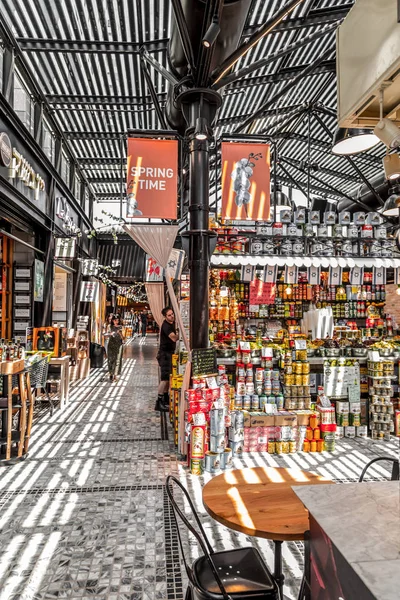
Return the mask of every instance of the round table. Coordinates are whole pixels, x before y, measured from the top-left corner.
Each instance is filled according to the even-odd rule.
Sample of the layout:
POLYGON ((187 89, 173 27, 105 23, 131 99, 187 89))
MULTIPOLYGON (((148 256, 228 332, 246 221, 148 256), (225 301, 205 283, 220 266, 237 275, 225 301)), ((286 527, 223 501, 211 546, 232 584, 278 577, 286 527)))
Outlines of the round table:
POLYGON ((291 486, 304 485, 329 484, 334 483, 330 480, 311 472, 296 469, 267 467, 254 467, 227 471, 215 477, 203 487, 203 503, 206 510, 215 520, 231 529, 253 536, 273 540, 275 545, 274 575, 282 593, 283 583, 281 546, 283 541, 304 540, 305 534, 309 529, 308 511, 293 491, 291 486))

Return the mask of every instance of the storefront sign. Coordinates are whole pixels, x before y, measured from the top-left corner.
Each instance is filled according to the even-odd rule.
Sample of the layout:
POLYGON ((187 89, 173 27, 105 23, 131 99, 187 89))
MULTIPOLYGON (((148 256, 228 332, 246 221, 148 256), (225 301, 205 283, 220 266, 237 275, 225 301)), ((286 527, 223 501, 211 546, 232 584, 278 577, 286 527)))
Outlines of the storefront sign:
POLYGON ((178 158, 178 140, 161 140, 134 138, 128 138, 127 155, 127 197, 126 218, 138 218, 136 217, 177 219, 177 180, 178 158))
POLYGON ((34 268, 34 301, 43 302, 44 296, 44 264, 42 261, 35 259, 34 268))
POLYGON ((258 279, 256 279, 250 283, 249 290, 249 305, 259 305, 261 304, 266 305, 274 304, 275 300, 276 292, 276 285, 271 283, 266 283, 258 279))
POLYGON ((39 193, 45 190, 45 183, 43 179, 32 167, 25 157, 14 148, 12 150, 12 158, 11 165, 9 169, 9 175, 10 179, 21 179, 25 185, 34 191, 35 200, 39 200, 39 193))
POLYGON ((67 272, 57 271, 54 273, 53 292, 53 312, 63 312, 67 311, 67 272))
POLYGON ((30 318, 30 308, 17 308, 19 309, 15 309, 15 318, 30 318))
POLYGON ((77 224, 75 224, 72 217, 70 213, 70 208, 68 202, 66 198, 61 196, 56 198, 56 216, 62 221, 63 227, 66 231, 66 233, 73 234, 77 233, 80 229, 77 224))
POLYGON ((30 282, 28 281, 16 281, 15 284, 15 291, 29 291, 30 289, 30 282))
POLYGON ((270 215, 270 146, 264 144, 222 142, 222 218, 237 220, 244 220, 267 221, 270 215))
POLYGON ((55 237, 55 253, 54 258, 59 259, 71 259, 75 258, 76 246, 76 238, 72 238, 68 237, 65 238, 61 237, 55 237))
POLYGON ((10 139, 8 135, 3 131, 0 135, 0 164, 8 168, 10 166, 12 157, 12 147, 10 139))
POLYGON ((29 278, 31 277, 31 273, 30 269, 15 268, 15 278, 29 278))
POLYGON ((99 292, 99 282, 92 282, 86 281, 81 283, 80 296, 80 302, 96 302, 98 298, 99 292))

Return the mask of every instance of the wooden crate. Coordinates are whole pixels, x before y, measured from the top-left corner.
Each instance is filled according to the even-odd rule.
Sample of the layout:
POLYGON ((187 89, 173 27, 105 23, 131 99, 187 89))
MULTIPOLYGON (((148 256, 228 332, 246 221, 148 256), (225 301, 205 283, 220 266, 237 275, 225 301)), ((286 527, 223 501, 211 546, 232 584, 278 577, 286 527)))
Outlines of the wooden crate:
POLYGON ((2 375, 6 375, 15 374, 20 372, 24 370, 25 364, 25 363, 24 359, 18 359, 20 360, 10 361, 4 361, 0 363, 0 371, 2 375))

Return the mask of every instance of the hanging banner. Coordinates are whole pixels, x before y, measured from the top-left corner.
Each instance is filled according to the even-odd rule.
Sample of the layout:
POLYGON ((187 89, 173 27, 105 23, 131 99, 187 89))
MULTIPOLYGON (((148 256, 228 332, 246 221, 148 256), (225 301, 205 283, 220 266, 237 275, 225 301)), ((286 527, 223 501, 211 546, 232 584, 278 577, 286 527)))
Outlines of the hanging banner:
POLYGON ((386 285, 386 268, 384 267, 373 267, 373 282, 372 280, 373 285, 386 285))
POLYGON ((146 282, 163 282, 164 278, 164 269, 158 264, 156 260, 147 255, 146 260, 146 282))
POLYGON ((40 302, 44 302, 44 269, 45 265, 42 261, 35 259, 34 266, 34 301, 40 302))
POLYGON ((332 286, 339 285, 343 284, 342 283, 342 268, 339 266, 335 267, 329 267, 329 271, 328 284, 332 286))
POLYGON ((167 269, 169 276, 174 279, 180 280, 182 272, 185 255, 185 251, 177 249, 172 249, 168 260, 167 269))
POLYGON ((355 286, 358 285, 362 285, 364 277, 364 267, 354 266, 350 271, 350 284, 355 286))
POLYGON ((271 266, 267 265, 264 269, 263 274, 263 281, 267 283, 275 283, 277 279, 278 271, 278 267, 277 265, 271 266))
POLYGON ((255 267, 253 266, 248 265, 246 266, 242 266, 241 273, 241 277, 242 281, 251 281, 254 279, 255 275, 255 267))
POLYGON ((308 272, 307 276, 308 282, 311 285, 318 285, 320 284, 320 280, 321 268, 318 266, 312 266, 308 268, 308 272))
POLYGON ((82 275, 85 276, 97 276, 99 269, 98 264, 98 260, 96 259, 83 259, 82 262, 82 275))
POLYGON ((285 267, 284 276, 284 283, 289 284, 297 284, 298 280, 298 267, 292 266, 287 266, 285 267))
POLYGON ((225 142, 221 143, 222 151, 222 218, 238 220, 268 221, 270 216, 270 147, 266 144, 238 143, 225 142))
POLYGON ((128 138, 127 151, 127 195, 126 218, 140 218, 177 219, 177 180, 178 158, 178 141, 171 139, 158 139, 128 138))

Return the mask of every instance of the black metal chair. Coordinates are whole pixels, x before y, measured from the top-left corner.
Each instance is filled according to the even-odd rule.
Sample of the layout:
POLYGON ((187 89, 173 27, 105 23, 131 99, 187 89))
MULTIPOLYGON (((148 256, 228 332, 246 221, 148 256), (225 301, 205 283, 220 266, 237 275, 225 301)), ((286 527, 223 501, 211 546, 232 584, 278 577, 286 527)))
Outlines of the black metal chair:
POLYGON ((173 510, 179 543, 189 583, 186 593, 186 600, 259 600, 279 600, 279 590, 277 585, 257 549, 250 547, 218 552, 213 551, 188 492, 177 478, 171 475, 166 478, 166 487, 170 505, 173 510), (188 530, 197 540, 204 554, 193 562, 191 566, 187 563, 177 520, 177 515, 188 530), (173 487, 178 486, 186 499, 199 530, 194 528, 175 500, 173 494, 173 487))
POLYGON ((359 478, 359 482, 362 482, 367 471, 371 465, 377 462, 382 461, 388 461, 393 463, 391 475, 391 480, 394 481, 399 480, 400 478, 399 460, 388 456, 384 456, 380 457, 377 457, 371 460, 364 468, 359 478))

